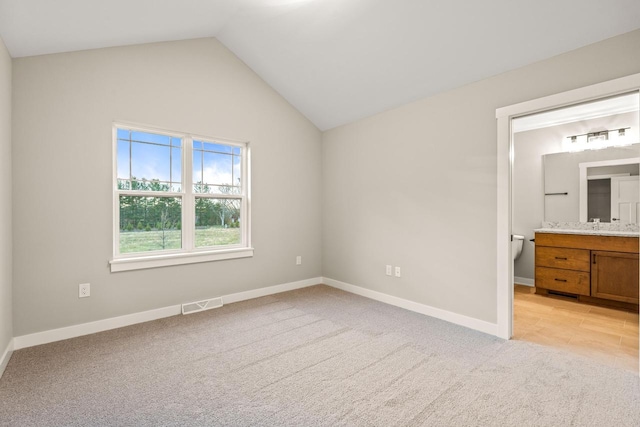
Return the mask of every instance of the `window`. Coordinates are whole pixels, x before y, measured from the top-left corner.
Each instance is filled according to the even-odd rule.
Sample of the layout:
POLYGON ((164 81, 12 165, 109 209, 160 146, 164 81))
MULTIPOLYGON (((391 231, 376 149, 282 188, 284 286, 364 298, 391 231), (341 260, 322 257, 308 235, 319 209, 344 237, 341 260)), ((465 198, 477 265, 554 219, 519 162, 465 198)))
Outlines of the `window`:
POLYGON ((249 174, 249 150, 247 142, 237 142, 154 129, 114 124, 114 256, 111 262, 111 272, 118 271, 253 256, 253 250, 250 245, 249 174))

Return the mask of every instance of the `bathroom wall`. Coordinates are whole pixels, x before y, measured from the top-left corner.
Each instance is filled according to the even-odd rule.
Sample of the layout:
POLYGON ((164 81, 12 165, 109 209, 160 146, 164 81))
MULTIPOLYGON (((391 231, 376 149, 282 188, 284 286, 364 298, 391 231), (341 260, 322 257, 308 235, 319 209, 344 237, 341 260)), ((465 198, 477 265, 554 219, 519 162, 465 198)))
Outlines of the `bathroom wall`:
MULTIPOLYGON (((534 229, 539 228, 545 217, 545 201, 547 202, 547 211, 564 212, 562 219, 556 214, 546 220, 578 222, 579 198, 578 160, 574 161, 575 169, 561 168, 565 176, 557 177, 557 181, 565 184, 562 190, 568 192, 568 196, 547 196, 545 200, 544 173, 543 157, 545 154, 562 152, 562 140, 571 135, 583 134, 593 131, 631 126, 637 140, 638 126, 638 112, 632 112, 527 131, 514 134, 513 201, 513 220, 512 227, 513 233, 525 235, 525 239, 522 256, 514 263, 514 273, 516 283, 532 284, 534 277, 534 243, 528 240, 534 238, 534 229)), ((580 162, 595 161, 601 156, 601 151, 597 150, 584 151, 580 162)), ((627 149, 630 157, 640 156, 636 149, 627 149)))

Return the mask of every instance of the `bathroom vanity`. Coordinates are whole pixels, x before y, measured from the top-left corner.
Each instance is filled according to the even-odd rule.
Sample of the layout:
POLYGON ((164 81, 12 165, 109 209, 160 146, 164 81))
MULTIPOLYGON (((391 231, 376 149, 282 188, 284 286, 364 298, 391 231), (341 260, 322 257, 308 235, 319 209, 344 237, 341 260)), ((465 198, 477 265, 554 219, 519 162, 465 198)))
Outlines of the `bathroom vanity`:
POLYGON ((574 230, 540 229, 535 232, 535 279, 536 293, 545 294, 553 293, 572 296, 586 302, 620 306, 637 310, 639 301, 639 236, 635 233, 602 232, 587 230, 574 230))

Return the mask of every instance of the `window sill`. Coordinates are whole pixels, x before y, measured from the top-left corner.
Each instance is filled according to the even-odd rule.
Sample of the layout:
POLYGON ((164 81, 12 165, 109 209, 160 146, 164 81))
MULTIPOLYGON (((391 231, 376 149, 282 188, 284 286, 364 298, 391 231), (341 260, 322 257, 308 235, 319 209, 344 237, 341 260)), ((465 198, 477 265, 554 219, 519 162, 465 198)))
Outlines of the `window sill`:
POLYGON ((237 249, 231 249, 215 251, 172 254, 124 258, 113 259, 110 262, 111 273, 125 271, 154 268, 205 262, 253 257, 254 248, 239 248, 237 249))

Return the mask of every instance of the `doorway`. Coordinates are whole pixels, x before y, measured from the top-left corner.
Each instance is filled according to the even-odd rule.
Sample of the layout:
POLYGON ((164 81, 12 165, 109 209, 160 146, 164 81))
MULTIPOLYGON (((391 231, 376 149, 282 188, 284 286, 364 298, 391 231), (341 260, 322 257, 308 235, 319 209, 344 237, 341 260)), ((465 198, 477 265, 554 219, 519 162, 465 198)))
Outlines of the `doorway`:
POLYGON ((637 92, 640 88, 640 74, 630 76, 578 89, 498 109, 496 113, 498 129, 498 155, 497 250, 497 277, 498 281, 497 296, 497 335, 508 340, 513 336, 513 305, 514 297, 513 280, 514 276, 513 261, 511 255, 511 241, 513 214, 512 194, 513 154, 513 136, 512 119, 569 106, 632 92, 637 92))

